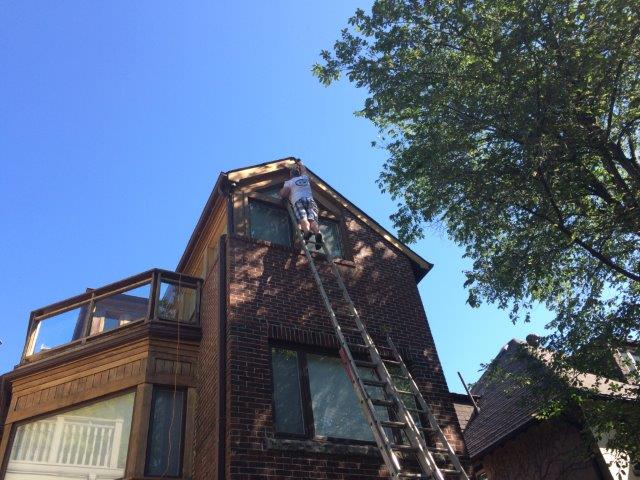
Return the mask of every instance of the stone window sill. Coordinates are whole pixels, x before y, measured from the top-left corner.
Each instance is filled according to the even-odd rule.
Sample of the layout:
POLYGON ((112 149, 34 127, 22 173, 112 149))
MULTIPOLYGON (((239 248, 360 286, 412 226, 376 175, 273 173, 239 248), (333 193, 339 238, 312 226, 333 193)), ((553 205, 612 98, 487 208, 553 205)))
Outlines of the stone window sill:
POLYGON ((309 453, 332 454, 355 456, 379 456, 379 452, 376 445, 349 444, 345 444, 326 441, 314 440, 283 439, 275 438, 267 438, 266 443, 266 448, 272 450, 281 450, 303 452, 309 453))

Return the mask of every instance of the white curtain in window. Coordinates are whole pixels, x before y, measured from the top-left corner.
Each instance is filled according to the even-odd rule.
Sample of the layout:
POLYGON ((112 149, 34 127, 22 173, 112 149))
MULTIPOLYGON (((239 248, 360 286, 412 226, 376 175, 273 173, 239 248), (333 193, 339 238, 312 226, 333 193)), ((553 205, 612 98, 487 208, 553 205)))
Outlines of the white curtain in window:
POLYGON ((134 398, 135 393, 130 393, 24 424, 17 427, 4 480, 85 479, 115 479, 123 477, 127 455, 134 398))

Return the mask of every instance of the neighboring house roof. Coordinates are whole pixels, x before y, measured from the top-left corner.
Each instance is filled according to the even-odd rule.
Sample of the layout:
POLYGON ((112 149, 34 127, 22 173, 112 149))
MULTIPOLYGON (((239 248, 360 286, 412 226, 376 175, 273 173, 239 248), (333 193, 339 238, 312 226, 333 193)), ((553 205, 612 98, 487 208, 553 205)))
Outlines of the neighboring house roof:
MULTIPOLYGON (((255 177, 264 175, 288 168, 297 161, 293 156, 264 163, 223 172, 219 175, 214 188, 205 206, 176 269, 178 271, 184 268, 190 255, 195 247, 215 206, 223 198, 224 184, 243 181, 251 177, 255 177)), ((434 266, 412 250, 368 215, 348 200, 315 173, 307 165, 307 170, 315 188, 319 188, 322 192, 330 197, 337 203, 350 212, 361 221, 379 234, 408 257, 411 262, 418 282, 434 266)))
POLYGON ((509 372, 509 376, 500 379, 494 378, 488 370, 472 388, 472 394, 479 396, 479 412, 469 421, 464 432, 465 440, 469 454, 472 459, 478 457, 494 446, 508 439, 535 421, 534 415, 542 404, 530 400, 531 394, 530 387, 522 385, 510 376, 524 373, 528 362, 521 358, 519 352, 521 343, 516 340, 512 340, 501 350, 492 363, 509 372))
POLYGON ((583 373, 568 369, 561 374, 553 373, 547 366, 552 362, 552 353, 548 350, 538 347, 532 347, 525 342, 514 339, 507 343, 492 362, 492 368, 488 369, 472 389, 472 394, 479 396, 479 412, 472 416, 463 432, 469 454, 472 459, 478 458, 511 438, 537 421, 536 416, 547 399, 537 394, 546 383, 559 378, 573 386, 604 396, 619 395, 631 399, 638 394, 635 386, 607 379, 588 373, 583 373), (526 372, 533 372, 535 380, 531 382, 524 382, 518 376, 526 372))
POLYGON ((466 394, 455 393, 451 392, 451 397, 456 415, 461 429, 464 431, 469 421, 474 413, 474 407, 470 399, 466 394))

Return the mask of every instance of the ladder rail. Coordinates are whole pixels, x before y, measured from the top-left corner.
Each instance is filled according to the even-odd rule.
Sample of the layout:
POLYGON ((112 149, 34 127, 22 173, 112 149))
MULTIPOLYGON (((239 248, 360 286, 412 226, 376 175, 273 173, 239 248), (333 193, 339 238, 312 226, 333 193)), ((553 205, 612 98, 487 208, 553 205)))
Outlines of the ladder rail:
MULTIPOLYGON (((438 480, 445 480, 444 474, 438 466, 426 442, 411 413, 407 408, 388 370, 352 301, 341 274, 325 242, 322 242, 322 249, 340 289, 369 355, 374 369, 383 386, 379 386, 387 398, 392 398, 391 402, 398 418, 403 424, 402 430, 405 434, 413 451, 423 473, 438 480)), ((327 293, 312 255, 300 229, 296 227, 296 220, 291 203, 286 201, 287 210, 294 225, 295 236, 302 246, 317 286, 340 344, 340 355, 347 374, 354 388, 380 451, 393 479, 410 478, 403 471, 397 454, 398 445, 392 444, 376 412, 372 397, 369 393, 359 373, 358 368, 327 293)), ((412 392, 419 400, 422 409, 429 414, 429 423, 442 439, 450 459, 463 480, 469 480, 458 460, 413 380, 394 345, 390 343, 391 349, 403 372, 409 378, 412 392)))
MULTIPOLYGON (((350 380, 361 404, 366 403, 369 408, 362 408, 364 412, 377 444, 386 463, 395 479, 401 470, 400 461, 395 453, 390 447, 391 443, 387 437, 384 429, 375 415, 371 414, 376 410, 357 371, 357 366, 348 346, 340 325, 331 304, 312 256, 299 229, 294 227, 297 239, 301 242, 315 281, 322 298, 341 346, 340 350, 341 358, 346 369, 350 380)), ((295 220, 295 215, 289 202, 287 205, 292 220, 295 220)))
POLYGON ((399 362, 403 375, 407 376, 411 392, 418 400, 420 407, 426 414, 431 427, 436 433, 444 445, 449 459, 458 471, 462 480, 469 480, 468 477, 457 456, 439 425, 431 409, 426 402, 416 383, 403 360, 390 336, 387 336, 387 342, 393 354, 395 360, 399 362))
POLYGON ((323 241, 322 246, 325 255, 351 313, 361 334, 372 361, 376 364, 376 372, 380 379, 384 381, 391 390, 388 394, 394 399, 395 406, 399 418, 403 420, 407 427, 406 434, 411 445, 419 452, 416 456, 423 469, 435 476, 437 480, 445 480, 441 472, 411 414, 406 408, 392 378, 385 365, 357 310, 345 285, 340 272, 334 260, 325 243, 323 241))

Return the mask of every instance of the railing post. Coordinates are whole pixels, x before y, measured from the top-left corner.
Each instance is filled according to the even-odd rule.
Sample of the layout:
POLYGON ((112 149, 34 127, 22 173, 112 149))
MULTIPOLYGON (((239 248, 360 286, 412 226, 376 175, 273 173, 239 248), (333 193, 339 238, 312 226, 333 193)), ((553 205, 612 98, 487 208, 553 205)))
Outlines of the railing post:
POLYGON ((150 293, 149 304, 149 308, 147 318, 145 321, 155 320, 157 318, 156 305, 156 300, 158 296, 159 287, 160 279, 160 275, 158 270, 154 270, 152 274, 152 279, 150 293))
POLYGON ((82 337, 82 343, 86 343, 86 338, 89 336, 91 323, 91 319, 93 315, 94 306, 95 302, 95 294, 96 293, 92 292, 90 301, 87 308, 87 312, 86 312, 83 325, 83 329, 81 339, 82 337))

